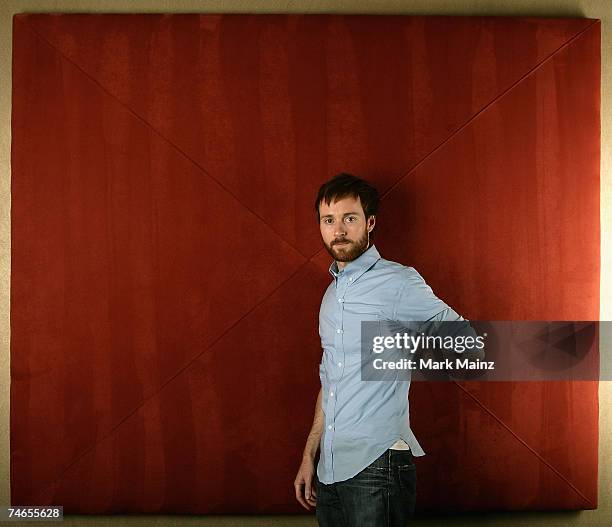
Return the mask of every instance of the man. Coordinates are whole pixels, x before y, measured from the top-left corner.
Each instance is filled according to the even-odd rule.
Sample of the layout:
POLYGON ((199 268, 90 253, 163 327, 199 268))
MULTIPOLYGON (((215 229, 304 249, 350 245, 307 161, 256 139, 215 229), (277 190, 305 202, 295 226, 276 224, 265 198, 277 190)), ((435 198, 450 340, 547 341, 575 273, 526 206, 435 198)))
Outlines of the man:
POLYGON ((410 381, 366 382, 361 380, 361 321, 461 321, 465 320, 436 296, 415 269, 382 258, 370 239, 375 228, 379 197, 377 190, 366 181, 343 172, 320 187, 315 204, 323 244, 334 260, 329 269, 333 279, 323 296, 319 317, 319 330, 324 354, 319 368, 322 385, 317 398, 313 423, 294 484, 297 499, 308 511, 314 505, 319 526, 326 527, 406 526, 414 511, 416 498, 416 470, 414 458, 425 454, 410 428, 408 393, 410 381), (315 473, 315 457, 320 447, 320 459, 315 473))

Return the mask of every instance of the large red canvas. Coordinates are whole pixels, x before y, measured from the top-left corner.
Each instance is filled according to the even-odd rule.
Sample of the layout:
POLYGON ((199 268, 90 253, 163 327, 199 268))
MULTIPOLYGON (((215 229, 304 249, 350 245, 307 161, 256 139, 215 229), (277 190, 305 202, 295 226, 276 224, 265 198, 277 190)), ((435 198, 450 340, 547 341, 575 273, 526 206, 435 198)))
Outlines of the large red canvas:
MULTIPOLYGON (((319 302, 329 280, 329 256, 322 248, 312 202, 320 184, 338 171, 352 171, 375 182, 383 194, 376 244, 383 257, 416 267, 439 297, 473 320, 595 320, 599 318, 599 121, 600 22, 588 19, 302 15, 19 15, 14 18, 13 55, 11 329, 11 501, 15 504, 62 504, 66 513, 248 513, 299 512, 292 483, 313 415, 321 350, 317 331, 319 302)), ((428 455, 418 459, 419 510, 593 509, 597 506, 598 387, 596 382, 416 383, 411 388, 411 416, 416 434, 428 455)))

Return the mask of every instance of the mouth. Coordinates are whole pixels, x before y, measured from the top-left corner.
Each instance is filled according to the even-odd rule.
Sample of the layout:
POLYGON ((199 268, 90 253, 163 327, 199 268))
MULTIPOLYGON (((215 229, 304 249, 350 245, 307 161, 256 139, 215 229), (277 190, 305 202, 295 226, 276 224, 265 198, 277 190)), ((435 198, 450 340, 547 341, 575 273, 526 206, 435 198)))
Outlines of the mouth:
POLYGON ((333 245, 335 246, 340 246, 347 245, 350 243, 348 242, 338 242, 333 245))

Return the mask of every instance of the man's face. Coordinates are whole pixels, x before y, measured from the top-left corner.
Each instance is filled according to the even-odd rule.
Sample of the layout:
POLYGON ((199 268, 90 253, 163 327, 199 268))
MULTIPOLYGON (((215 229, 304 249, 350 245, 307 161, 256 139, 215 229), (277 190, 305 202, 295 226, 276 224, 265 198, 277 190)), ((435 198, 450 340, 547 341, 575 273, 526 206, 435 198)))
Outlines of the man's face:
POLYGON ((337 201, 333 201, 328 205, 324 200, 319 204, 320 222, 320 230, 325 247, 329 254, 338 262, 349 262, 355 259, 368 249, 368 230, 373 228, 376 219, 372 215, 367 223, 359 197, 347 197, 337 201))

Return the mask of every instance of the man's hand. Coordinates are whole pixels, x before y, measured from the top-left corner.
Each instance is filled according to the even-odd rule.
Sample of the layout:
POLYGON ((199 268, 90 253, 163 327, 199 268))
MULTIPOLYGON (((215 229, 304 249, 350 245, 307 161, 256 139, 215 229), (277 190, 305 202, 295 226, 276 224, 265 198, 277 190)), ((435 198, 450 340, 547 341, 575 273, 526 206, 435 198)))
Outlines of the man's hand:
POLYGON ((313 479, 314 479, 314 461, 310 458, 305 456, 303 459, 294 482, 296 499, 302 506, 308 510, 316 506, 316 491, 313 479))

